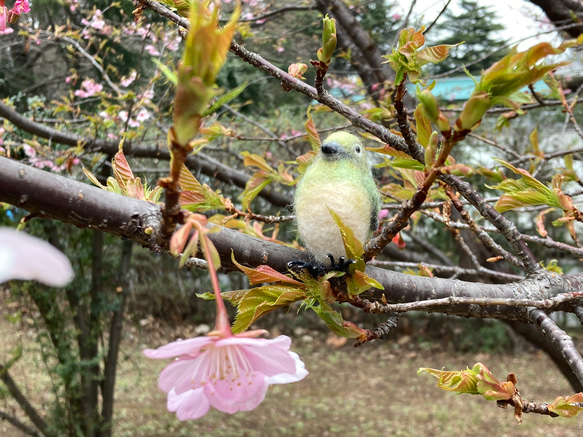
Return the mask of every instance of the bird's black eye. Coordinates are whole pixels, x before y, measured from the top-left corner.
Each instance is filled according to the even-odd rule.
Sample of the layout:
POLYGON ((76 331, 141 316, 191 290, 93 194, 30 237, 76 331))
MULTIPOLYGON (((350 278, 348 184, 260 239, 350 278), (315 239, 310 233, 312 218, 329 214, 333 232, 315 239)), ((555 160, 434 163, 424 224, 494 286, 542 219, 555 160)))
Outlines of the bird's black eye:
POLYGON ((356 150, 357 153, 360 153, 361 151, 361 149, 358 145, 355 150, 356 150))

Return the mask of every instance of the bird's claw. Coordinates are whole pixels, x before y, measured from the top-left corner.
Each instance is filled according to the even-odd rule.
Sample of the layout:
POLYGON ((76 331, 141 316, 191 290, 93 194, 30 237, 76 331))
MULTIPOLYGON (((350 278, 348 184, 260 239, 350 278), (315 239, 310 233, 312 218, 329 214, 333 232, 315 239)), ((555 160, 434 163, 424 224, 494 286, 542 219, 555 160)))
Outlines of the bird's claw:
POLYGON ((330 267, 331 270, 334 271, 348 272, 348 269, 350 265, 355 263, 356 261, 353 259, 348 259, 348 260, 344 257, 343 256, 339 257, 338 263, 335 263, 334 255, 330 254, 326 254, 329 259, 331 264, 330 267))
POLYGON ((305 270, 314 278, 318 278, 324 275, 324 268, 320 265, 311 263, 306 261, 298 260, 293 261, 289 261, 287 265, 290 270, 299 271, 305 270))
POLYGON ((346 258, 341 256, 336 264, 335 257, 331 254, 326 255, 330 261, 330 266, 328 267, 318 263, 311 263, 307 261, 298 260, 290 261, 287 265, 290 270, 297 271, 305 270, 315 279, 322 277, 327 271, 334 271, 347 272, 350 265, 356 262, 355 260, 346 258))

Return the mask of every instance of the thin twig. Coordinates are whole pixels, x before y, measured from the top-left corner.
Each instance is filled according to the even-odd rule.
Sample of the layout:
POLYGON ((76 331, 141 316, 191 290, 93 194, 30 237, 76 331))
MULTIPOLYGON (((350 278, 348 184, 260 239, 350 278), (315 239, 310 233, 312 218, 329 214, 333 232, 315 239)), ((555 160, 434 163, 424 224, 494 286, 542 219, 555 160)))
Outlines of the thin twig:
POLYGON ((452 203, 464 221, 475 235, 483 242, 486 247, 493 251, 495 255, 503 257, 507 261, 516 266, 520 265, 520 261, 511 254, 505 250, 490 237, 487 233, 480 229, 476 222, 473 219, 468 212, 463 206, 457 197, 453 193, 451 189, 446 189, 446 193, 452 202, 452 203))
POLYGON ((258 122, 246 116, 238 111, 227 104, 224 104, 223 107, 228 111, 237 117, 256 127, 271 137, 272 140, 274 140, 289 153, 294 157, 297 153, 285 142, 278 138, 278 136, 265 126, 258 122))
MULTIPOLYGON (((400 28, 407 28, 408 26, 409 21, 417 0, 412 0, 411 4, 410 5, 406 16, 403 22, 400 26, 400 28)), ((392 47, 396 47, 398 44, 400 31, 399 33, 398 31, 391 45, 392 47)))
POLYGON ((439 13, 429 26, 428 26, 424 32, 423 31, 424 37, 430 31, 437 22, 439 19, 445 12, 449 6, 449 5, 451 2, 451 0, 447 0, 447 2, 439 13))
POLYGON ((521 159, 523 157, 519 153, 512 149, 499 144, 498 142, 490 140, 473 133, 469 133, 468 136, 479 140, 487 144, 491 145, 512 156, 517 159, 521 159))
POLYGON ((380 261, 376 259, 372 259, 368 264, 379 267, 386 268, 398 268, 405 269, 409 268, 413 269, 421 266, 430 269, 436 273, 466 275, 480 275, 510 282, 515 282, 524 278, 518 275, 509 274, 488 269, 481 267, 478 269, 466 269, 456 266, 451 266, 427 263, 423 262, 417 263, 413 262, 395 261, 380 261))
MULTIPOLYGON (((393 312, 402 313, 412 311, 425 311, 432 310, 438 307, 449 307, 459 305, 476 305, 482 307, 502 306, 517 307, 531 307, 541 310, 555 310, 562 307, 567 303, 575 303, 583 299, 583 292, 575 292, 562 294, 552 298, 539 300, 533 299, 491 298, 465 297, 451 297, 414 302, 391 304, 361 300, 367 302, 363 308, 366 312, 375 313, 382 313, 393 312)), ((565 336, 567 335, 557 327, 565 336)))
POLYGON ((61 40, 66 42, 74 46, 81 54, 87 58, 90 62, 100 73, 109 86, 119 95, 122 95, 123 93, 111 80, 108 75, 100 64, 76 41, 68 37, 56 37, 57 40, 61 40))

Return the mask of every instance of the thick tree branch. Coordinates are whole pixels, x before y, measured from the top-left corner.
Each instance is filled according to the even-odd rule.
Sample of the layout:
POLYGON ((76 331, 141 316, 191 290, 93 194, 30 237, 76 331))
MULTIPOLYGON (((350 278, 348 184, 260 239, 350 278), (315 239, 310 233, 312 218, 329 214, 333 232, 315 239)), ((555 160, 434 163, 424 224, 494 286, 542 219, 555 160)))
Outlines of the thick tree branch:
MULTIPOLYGON (((160 206, 151 203, 115 194, 4 158, 0 158, 0 202, 6 202, 27 210, 36 215, 84 227, 97 228, 105 232, 135 241, 154 250, 166 250, 166 242, 154 240, 160 225, 160 206)), ((418 277, 369 266, 366 273, 381 283, 385 289, 362 297, 372 300, 399 303, 453 297, 507 298, 540 300, 583 289, 583 275, 558 275, 543 271, 523 281, 510 284, 483 284, 436 278, 418 277)), ((252 237, 232 230, 223 228, 220 232, 209 234, 219 252, 223 266, 234 269, 231 257, 232 252, 238 262, 254 267, 265 263, 279 271, 286 272, 288 261, 296 259, 310 260, 307 253, 252 237)), ((495 307, 482 307, 461 304, 441 309, 444 313, 482 318, 487 317, 524 321, 529 318, 525 310, 495 307)), ((570 307, 560 308, 569 311, 570 307)))
POLYGON ((583 384, 583 359, 574 344, 571 338, 566 332, 559 328, 556 324, 546 313, 539 309, 532 309, 529 315, 531 322, 544 334, 549 337, 556 347, 562 354, 581 384, 583 384))

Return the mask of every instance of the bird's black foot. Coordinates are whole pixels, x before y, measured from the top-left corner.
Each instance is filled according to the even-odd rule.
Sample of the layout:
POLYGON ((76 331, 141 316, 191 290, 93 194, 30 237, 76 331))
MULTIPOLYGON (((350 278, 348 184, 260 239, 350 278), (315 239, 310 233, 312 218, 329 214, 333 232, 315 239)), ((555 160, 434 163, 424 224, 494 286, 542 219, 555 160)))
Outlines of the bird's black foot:
POLYGON ((342 255, 339 259, 337 264, 333 255, 329 254, 327 256, 330 261, 330 266, 327 267, 319 263, 311 263, 306 261, 298 260, 290 261, 287 265, 290 270, 298 272, 304 270, 308 272, 313 278, 317 279, 324 275, 326 272, 333 271, 346 272, 347 274, 350 265, 356 262, 355 260, 351 259, 346 260, 342 255))
POLYGON ((306 261, 298 260, 290 261, 287 265, 290 270, 298 272, 304 270, 308 272, 312 277, 316 279, 324 275, 325 271, 323 266, 319 264, 314 264, 306 261))
POLYGON ((348 269, 350 265, 355 263, 356 261, 354 259, 350 259, 346 260, 345 257, 341 256, 338 261, 338 263, 335 263, 335 259, 334 259, 333 255, 329 254, 327 256, 330 260, 331 265, 330 266, 330 270, 335 271, 348 272, 348 269))

